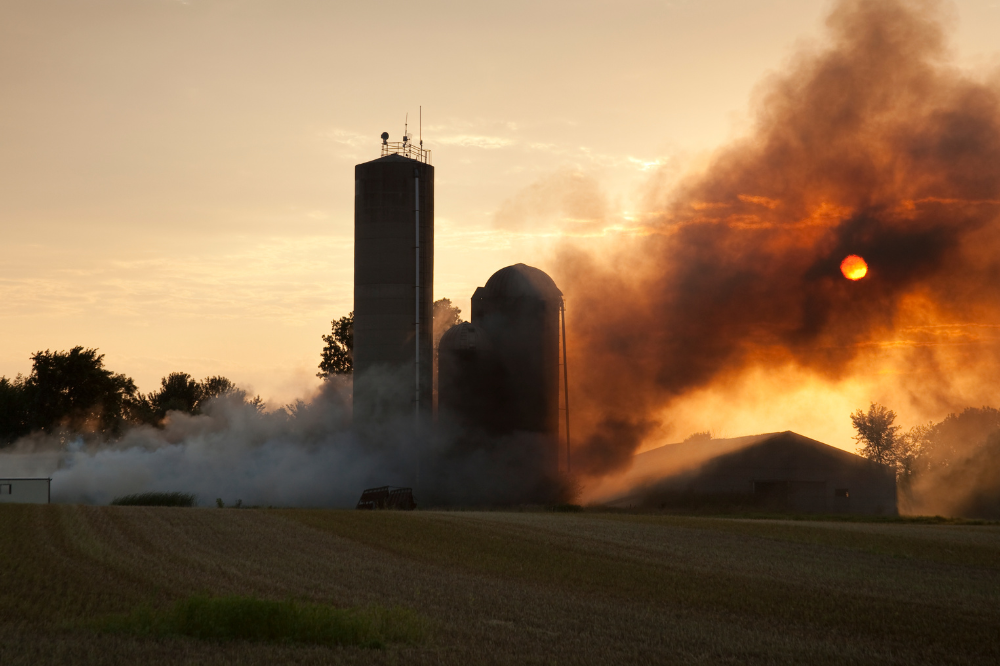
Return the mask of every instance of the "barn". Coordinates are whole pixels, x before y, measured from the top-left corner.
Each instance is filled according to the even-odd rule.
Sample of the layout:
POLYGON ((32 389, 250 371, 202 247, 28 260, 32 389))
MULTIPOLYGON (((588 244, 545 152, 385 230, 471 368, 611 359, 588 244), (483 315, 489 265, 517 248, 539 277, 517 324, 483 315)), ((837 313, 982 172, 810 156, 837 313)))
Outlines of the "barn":
POLYGON ((50 478, 0 478, 0 503, 16 503, 39 504, 49 503, 51 499, 50 478))
POLYGON ((854 454, 795 433, 788 431, 737 438, 693 440, 664 446, 634 456, 632 467, 619 487, 625 487, 607 504, 648 508, 693 507, 710 505, 750 507, 771 510, 811 513, 851 513, 885 515, 897 515, 895 471, 892 467, 876 463, 854 454))

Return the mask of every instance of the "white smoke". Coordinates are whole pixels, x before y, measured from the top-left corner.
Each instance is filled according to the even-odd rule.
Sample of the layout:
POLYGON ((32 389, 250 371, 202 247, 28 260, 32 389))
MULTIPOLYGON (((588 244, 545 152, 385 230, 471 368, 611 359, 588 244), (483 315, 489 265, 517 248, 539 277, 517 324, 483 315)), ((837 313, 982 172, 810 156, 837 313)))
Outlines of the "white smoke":
POLYGON ((27 436, 0 454, 0 476, 50 476, 53 502, 105 505, 118 496, 151 492, 194 493, 200 506, 213 506, 218 498, 228 506, 241 500, 243 506, 354 507, 364 488, 388 485, 412 487, 418 503, 426 505, 457 504, 505 504, 561 501, 573 493, 571 482, 544 475, 540 457, 552 444, 540 433, 518 432, 492 434, 462 425, 443 414, 436 425, 416 420, 411 408, 393 413, 410 400, 409 373, 379 368, 355 380, 369 384, 370 412, 360 416, 361 425, 352 425, 351 378, 332 377, 313 400, 263 414, 234 395, 211 400, 201 416, 171 411, 161 428, 136 426, 115 442, 61 433, 27 436))
POLYGON ((218 497, 229 505, 240 499, 246 505, 353 507, 364 488, 374 485, 413 485, 417 476, 413 456, 401 454, 418 446, 412 416, 382 423, 376 432, 360 436, 351 429, 350 379, 335 378, 327 382, 319 395, 309 403, 300 402, 286 410, 263 414, 239 400, 220 398, 209 403, 205 414, 193 416, 178 412, 169 413, 162 429, 147 426, 135 427, 115 442, 86 441, 80 437, 69 439, 56 435, 27 437, 0 455, 0 476, 52 476, 52 501, 66 503, 106 504, 119 495, 150 492, 183 492, 196 494, 200 506, 212 506, 218 497))

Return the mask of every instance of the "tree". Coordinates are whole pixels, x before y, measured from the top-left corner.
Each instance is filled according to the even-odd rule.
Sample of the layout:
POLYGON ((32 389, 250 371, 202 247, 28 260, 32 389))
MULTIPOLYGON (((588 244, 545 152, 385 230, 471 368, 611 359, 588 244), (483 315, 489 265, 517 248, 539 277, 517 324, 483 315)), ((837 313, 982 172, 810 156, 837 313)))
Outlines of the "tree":
POLYGON ((86 349, 79 345, 68 352, 38 352, 31 357, 33 364, 32 372, 22 384, 27 407, 26 424, 28 429, 49 432, 62 428, 78 432, 94 432, 109 436, 118 436, 127 422, 133 420, 141 403, 141 397, 132 379, 122 374, 114 373, 103 366, 104 354, 98 354, 96 349, 86 349))
POLYGON ((929 439, 934 428, 933 423, 911 427, 909 431, 897 438, 895 457, 897 472, 897 478, 902 488, 907 489, 912 485, 913 480, 918 473, 927 467, 927 457, 926 453, 929 445, 929 439))
POLYGON ((332 329, 330 334, 321 336, 325 344, 321 354, 320 371, 316 376, 326 380, 332 375, 350 374, 353 370, 353 337, 354 312, 331 322, 332 329))
POLYGON ((27 392, 25 385, 25 379, 20 374, 13 380, 0 376, 0 447, 7 446, 30 432, 27 392))
POLYGON ((433 377, 433 399, 436 405, 438 387, 438 366, 440 341, 445 332, 454 326, 463 322, 460 309, 452 304, 451 299, 443 298, 434 302, 432 311, 433 325, 433 367, 432 371, 433 377))
POLYGON ((259 413, 263 413, 265 407, 264 402, 259 395, 250 398, 248 393, 243 389, 238 388, 232 381, 221 375, 204 378, 200 384, 203 394, 202 402, 198 404, 199 408, 211 399, 224 398, 235 400, 252 407, 259 413))
POLYGON ((161 387, 159 391, 149 394, 146 398, 149 409, 148 417, 144 421, 158 425, 162 422, 168 411, 177 411, 193 415, 201 414, 209 401, 218 398, 231 398, 250 406, 261 413, 265 407, 259 395, 250 399, 245 390, 238 388, 234 382, 223 376, 215 376, 207 377, 199 382, 186 372, 174 372, 161 379, 161 387))
MULTIPOLYGON (((326 379, 333 375, 350 374, 353 370, 353 340, 354 311, 347 316, 331 321, 331 333, 321 336, 325 344, 321 354, 321 360, 317 377, 326 379)), ((433 339, 435 354, 441 337, 446 330, 461 322, 460 309, 452 305, 450 299, 444 298, 434 302, 432 311, 433 319, 433 339)))
POLYGON ((203 393, 203 400, 232 395, 237 395, 243 398, 246 398, 246 392, 236 386, 234 382, 223 376, 212 376, 204 379, 199 383, 203 393))
POLYGON ((926 435, 925 452, 929 462, 938 467, 947 467, 960 462, 984 445, 988 436, 1000 429, 1000 410, 985 406, 980 408, 967 408, 959 414, 951 413, 942 421, 934 425, 926 435))
POLYGON ((159 391, 149 395, 149 400, 158 421, 163 419, 168 411, 178 411, 193 414, 198 413, 200 405, 204 397, 203 387, 189 374, 182 372, 174 372, 161 379, 161 387, 159 391))
POLYGON ((447 298, 443 298, 434 302, 432 311, 433 321, 433 345, 435 350, 437 349, 441 338, 446 331, 454 326, 463 322, 460 316, 462 311, 457 307, 453 305, 451 300, 447 298))
POLYGON ((858 434, 854 438, 859 445, 859 454, 868 459, 881 464, 896 465, 899 447, 898 433, 902 426, 893 425, 896 415, 894 411, 876 403, 872 403, 867 413, 860 409, 851 414, 852 423, 858 434))

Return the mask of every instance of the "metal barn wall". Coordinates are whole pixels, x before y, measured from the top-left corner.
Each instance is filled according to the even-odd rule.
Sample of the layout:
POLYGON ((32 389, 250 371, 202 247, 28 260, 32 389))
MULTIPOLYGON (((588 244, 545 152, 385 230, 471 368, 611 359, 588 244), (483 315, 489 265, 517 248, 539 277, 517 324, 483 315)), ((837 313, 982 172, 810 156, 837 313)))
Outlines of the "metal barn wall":
POLYGON ((14 503, 45 504, 50 502, 50 486, 51 480, 47 478, 9 478, 0 480, 0 503, 14 503))
POLYGON ((420 412, 429 415, 432 408, 432 322, 434 215, 434 169, 431 165, 398 155, 391 154, 355 167, 356 190, 355 195, 354 336, 353 362, 354 372, 354 417, 357 424, 414 412, 418 383, 420 412), (416 251, 417 241, 416 215, 419 200, 419 291, 417 287, 416 251), (419 382, 417 376, 416 324, 419 311, 419 382), (368 381, 378 373, 379 382, 368 381))

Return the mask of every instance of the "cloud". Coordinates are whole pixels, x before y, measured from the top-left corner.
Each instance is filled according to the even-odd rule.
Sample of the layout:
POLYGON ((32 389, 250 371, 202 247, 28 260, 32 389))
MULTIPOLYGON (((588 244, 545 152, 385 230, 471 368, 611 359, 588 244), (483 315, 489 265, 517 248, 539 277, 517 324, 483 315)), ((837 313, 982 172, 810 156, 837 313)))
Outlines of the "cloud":
POLYGON ((446 135, 434 137, 434 142, 443 145, 451 145, 463 147, 479 148, 489 150, 494 150, 514 146, 517 142, 508 138, 496 136, 482 135, 461 134, 459 135, 446 135))
POLYGON ((608 216, 608 203, 598 180, 582 171, 571 169, 561 169, 536 181, 502 203, 492 219, 496 228, 519 231, 526 230, 536 231, 557 229, 568 232, 591 230, 602 227, 608 216))

